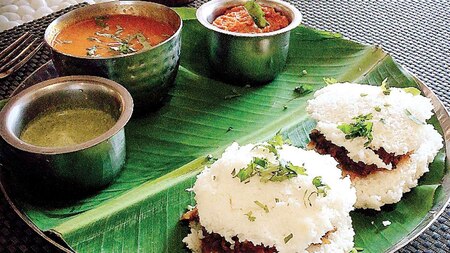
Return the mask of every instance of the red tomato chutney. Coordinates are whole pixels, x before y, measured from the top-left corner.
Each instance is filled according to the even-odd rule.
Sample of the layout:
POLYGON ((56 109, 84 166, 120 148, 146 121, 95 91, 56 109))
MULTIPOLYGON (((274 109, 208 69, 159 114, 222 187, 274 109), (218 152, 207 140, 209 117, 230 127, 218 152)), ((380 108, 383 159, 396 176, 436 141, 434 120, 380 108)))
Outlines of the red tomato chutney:
POLYGON ((279 30, 289 25, 289 19, 281 13, 275 10, 273 7, 261 6, 262 9, 265 14, 265 19, 268 21, 269 25, 263 28, 259 28, 255 23, 253 19, 245 8, 244 6, 237 6, 229 9, 225 11, 225 13, 219 16, 213 21, 213 25, 221 29, 233 32, 244 33, 265 33, 274 31, 279 30))
POLYGON ((163 23, 147 17, 119 14, 112 14, 114 15, 100 16, 80 21, 66 27, 57 35, 52 44, 55 49, 64 53, 76 56, 105 57, 133 53, 148 47, 152 47, 164 41, 174 34, 175 30, 168 24, 163 23))

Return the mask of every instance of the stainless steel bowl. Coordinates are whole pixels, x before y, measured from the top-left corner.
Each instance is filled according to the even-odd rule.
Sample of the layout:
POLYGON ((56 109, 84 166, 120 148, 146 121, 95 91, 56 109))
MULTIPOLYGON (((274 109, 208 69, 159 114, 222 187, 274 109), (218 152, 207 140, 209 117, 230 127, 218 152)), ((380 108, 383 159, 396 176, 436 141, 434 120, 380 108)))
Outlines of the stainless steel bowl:
POLYGON ((52 58, 59 74, 64 75, 90 75, 99 76, 111 79, 121 84, 128 89, 134 100, 135 108, 140 111, 152 110, 158 107, 166 96, 173 85, 179 65, 182 21, 179 15, 173 10, 163 5, 149 2, 137 1, 117 1, 91 5, 74 10, 54 20, 47 28, 44 36, 46 44, 52 49, 52 58), (101 16, 113 14, 124 14, 148 17, 170 25, 177 32, 165 41, 154 47, 129 54, 110 57, 84 57, 69 55, 54 49, 52 45, 54 40, 60 31, 66 27, 79 21, 101 16))
POLYGON ((231 32, 220 29, 212 24, 216 17, 224 13, 226 9, 239 5, 243 5, 248 0, 213 0, 202 5, 197 11, 197 18, 203 26, 210 30, 208 38, 209 50, 209 59, 212 66, 219 75, 228 80, 245 84, 245 82, 256 83, 264 83, 273 80, 284 68, 287 58, 289 45, 290 31, 300 24, 302 17, 301 13, 292 5, 284 1, 272 0, 261 0, 257 2, 263 5, 269 6, 282 13, 288 18, 290 22, 288 26, 282 29, 273 32, 256 34, 231 32))
POLYGON ((19 93, 10 100, 0 113, 0 134, 2 138, 1 149, 2 162, 9 164, 8 168, 12 168, 10 172, 17 181, 23 181, 36 189, 65 193, 83 193, 98 189, 110 183, 119 173, 125 161, 125 142, 124 127, 130 118, 133 110, 133 102, 131 96, 125 88, 110 80, 98 77, 88 76, 71 76, 52 79, 35 85, 19 93), (83 143, 75 145, 58 147, 43 147, 32 145, 23 141, 19 137, 25 126, 40 114, 50 110, 69 109, 72 108, 90 108, 99 109, 111 114, 116 121, 115 125, 106 132, 95 138, 83 143))

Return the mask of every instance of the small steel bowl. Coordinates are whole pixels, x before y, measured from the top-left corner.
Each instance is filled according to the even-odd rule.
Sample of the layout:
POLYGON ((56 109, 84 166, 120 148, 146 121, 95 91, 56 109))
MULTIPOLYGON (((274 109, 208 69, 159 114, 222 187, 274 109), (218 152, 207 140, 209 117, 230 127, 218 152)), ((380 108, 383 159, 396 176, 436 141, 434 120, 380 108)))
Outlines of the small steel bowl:
POLYGON ((179 66, 182 21, 180 16, 173 10, 163 5, 141 1, 116 1, 105 3, 95 4, 74 10, 56 19, 47 27, 44 37, 46 44, 51 48, 53 61, 59 75, 91 75, 104 77, 116 81, 128 89, 134 100, 136 110, 141 111, 153 110, 159 107, 173 85, 179 66), (170 25, 176 32, 166 40, 154 47, 129 54, 107 57, 85 57, 69 55, 59 51, 52 47, 54 41, 59 32, 66 27, 79 21, 101 16, 114 14, 123 14, 148 17, 170 25))
POLYGON ((0 136, 2 137, 1 150, 2 162, 9 164, 10 173, 17 182, 24 182, 27 186, 44 191, 64 194, 71 193, 87 193, 101 188, 113 181, 121 170, 125 160, 125 142, 124 127, 132 115, 133 107, 133 99, 127 90, 116 82, 104 78, 89 76, 69 76, 57 78, 42 82, 24 90, 12 98, 6 105, 0 113, 0 136), (73 108, 89 108, 102 110, 112 115, 116 122, 108 131, 95 138, 80 144, 58 147, 44 147, 32 145, 21 140, 19 136, 29 122, 46 111, 52 111, 73 108))
POLYGON ((284 1, 272 0, 261 0, 257 2, 262 5, 269 6, 282 13, 289 19, 289 25, 282 29, 273 32, 253 34, 251 33, 240 33, 223 30, 213 25, 212 22, 229 8, 245 4, 248 0, 213 0, 204 4, 197 10, 196 14, 197 18, 202 25, 210 30, 208 38, 209 50, 209 61, 215 71, 224 79, 234 82, 239 82, 243 85, 250 83, 265 83, 274 79, 284 68, 287 58, 289 46, 290 31, 300 25, 302 17, 301 13, 292 5, 284 1))

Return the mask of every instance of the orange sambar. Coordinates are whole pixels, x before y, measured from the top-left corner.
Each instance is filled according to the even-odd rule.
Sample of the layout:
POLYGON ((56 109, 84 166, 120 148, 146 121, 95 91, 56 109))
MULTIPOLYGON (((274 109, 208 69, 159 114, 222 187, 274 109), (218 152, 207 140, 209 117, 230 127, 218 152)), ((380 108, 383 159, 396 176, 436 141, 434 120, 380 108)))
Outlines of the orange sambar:
POLYGON ((100 16, 78 22, 63 29, 56 37, 51 45, 58 51, 67 54, 75 56, 107 57, 132 53, 147 47, 153 47, 164 41, 173 35, 175 31, 170 25, 157 21, 151 18, 138 16, 119 14, 100 16))
POLYGON ((213 25, 224 30, 241 33, 265 33, 274 31, 279 30, 285 27, 289 24, 288 18, 281 13, 276 11, 273 7, 261 6, 264 13, 265 18, 269 24, 269 25, 263 28, 259 28, 255 23, 253 19, 245 8, 244 6, 237 6, 226 10, 224 14, 219 16, 213 21, 213 25))

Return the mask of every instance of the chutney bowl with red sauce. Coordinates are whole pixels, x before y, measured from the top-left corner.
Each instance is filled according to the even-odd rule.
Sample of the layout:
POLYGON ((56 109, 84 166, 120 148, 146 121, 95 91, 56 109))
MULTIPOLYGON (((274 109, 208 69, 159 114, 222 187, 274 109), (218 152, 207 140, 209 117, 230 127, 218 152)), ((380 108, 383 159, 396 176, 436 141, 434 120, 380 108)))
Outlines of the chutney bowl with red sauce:
POLYGON ((44 39, 52 54, 52 59, 59 76, 78 75, 90 75, 104 77, 117 82, 125 87, 133 97, 136 112, 140 113, 157 109, 162 105, 174 83, 180 63, 181 39, 182 19, 173 9, 160 4, 141 1, 116 1, 86 6, 69 12, 54 20, 46 29, 44 39), (99 17, 113 15, 128 15, 149 18, 168 25, 173 29, 174 33, 167 36, 165 40, 158 44, 138 51, 121 55, 92 57, 87 55, 83 56, 66 53, 54 47, 55 40, 62 30, 82 21, 99 17))
POLYGON ((289 47, 290 31, 300 25, 302 18, 300 11, 287 2, 275 0, 258 0, 257 2, 262 6, 272 7, 276 11, 287 17, 289 22, 287 26, 278 30, 264 33, 244 33, 225 30, 213 25, 213 21, 232 7, 240 6, 245 4, 248 0, 213 0, 204 4, 197 10, 196 15, 199 21, 205 28, 209 30, 208 39, 208 51, 209 63, 220 78, 240 85, 254 84, 259 85, 267 83, 273 80, 284 69, 287 59, 289 47))

